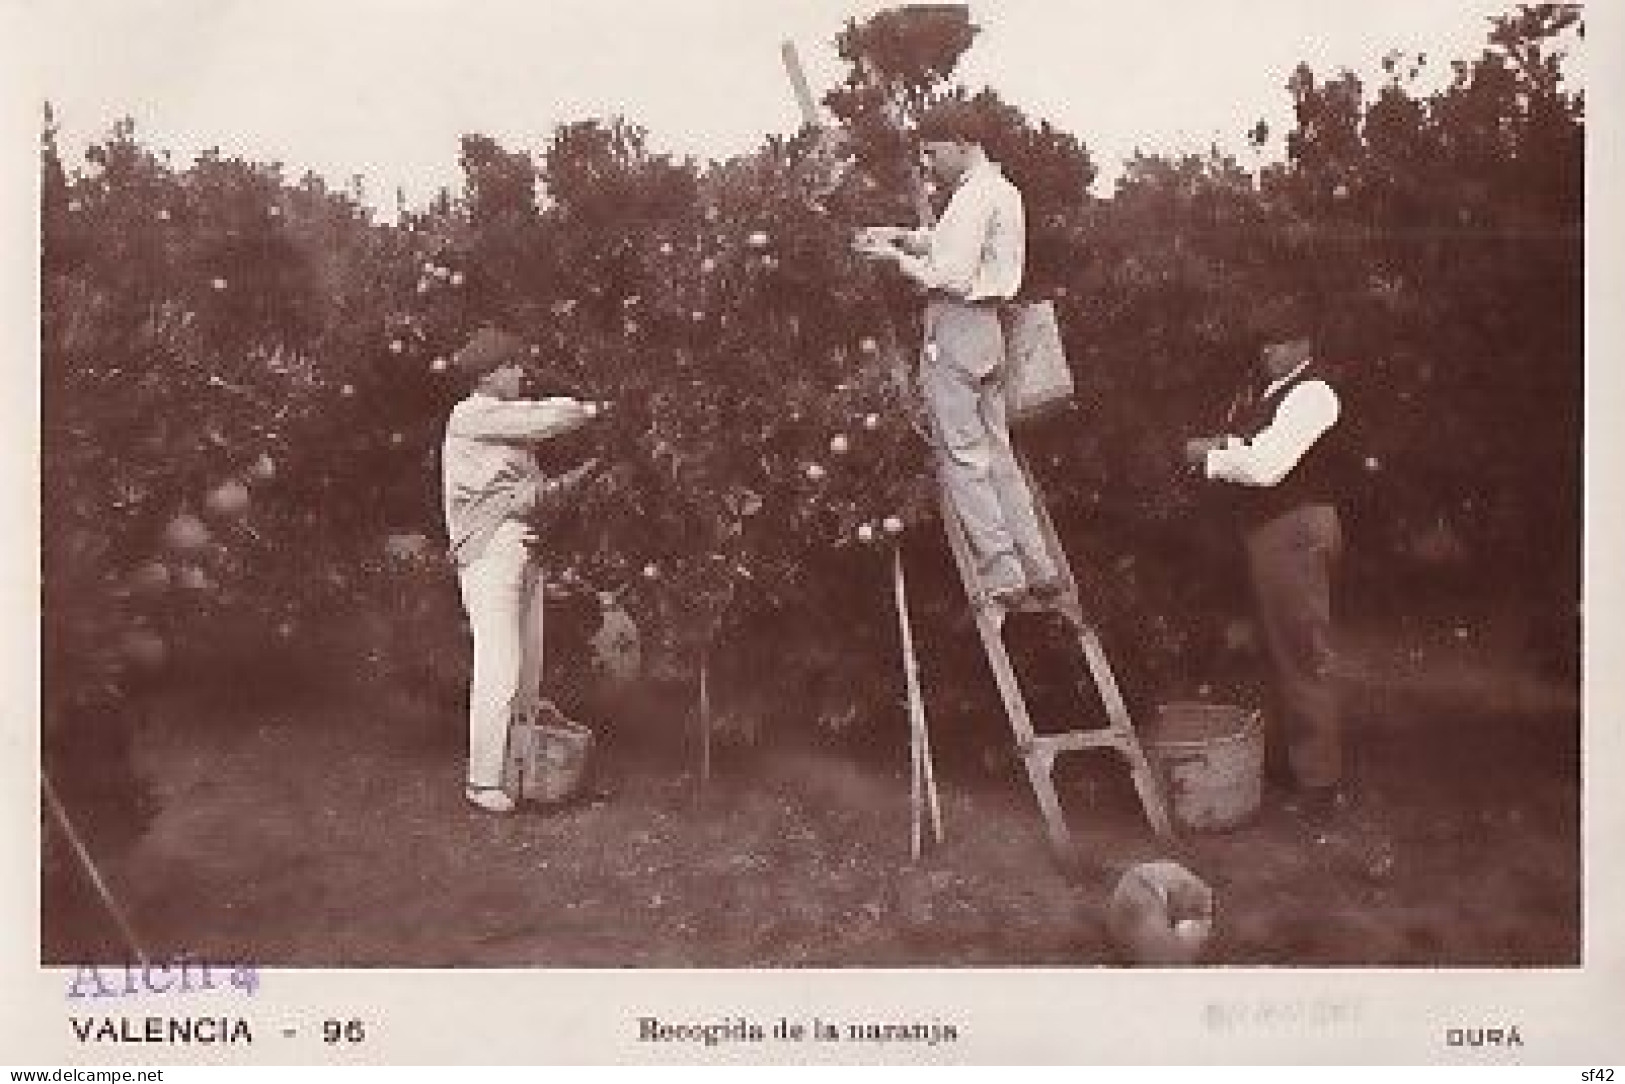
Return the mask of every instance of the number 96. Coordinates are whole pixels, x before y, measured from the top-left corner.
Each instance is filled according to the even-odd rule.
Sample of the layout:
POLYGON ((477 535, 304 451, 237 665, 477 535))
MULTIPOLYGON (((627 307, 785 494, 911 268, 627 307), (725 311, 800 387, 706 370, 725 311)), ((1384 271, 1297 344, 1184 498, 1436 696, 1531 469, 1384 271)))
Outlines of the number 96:
POLYGON ((365 1040, 365 1024, 359 1020, 342 1021, 329 1019, 323 1022, 323 1040, 328 1044, 337 1044, 342 1043, 357 1044, 365 1040))

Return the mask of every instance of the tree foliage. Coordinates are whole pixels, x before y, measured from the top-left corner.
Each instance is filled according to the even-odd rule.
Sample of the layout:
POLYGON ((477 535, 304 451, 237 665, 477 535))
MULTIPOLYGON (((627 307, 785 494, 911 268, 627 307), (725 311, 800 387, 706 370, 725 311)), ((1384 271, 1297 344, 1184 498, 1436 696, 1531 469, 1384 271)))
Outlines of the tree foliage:
MULTIPOLYGON (((932 492, 927 461, 886 363, 888 325, 911 339, 916 301, 902 284, 854 261, 847 243, 856 224, 911 221, 909 125, 931 102, 958 95, 986 112, 993 155, 1025 191, 1032 228, 1029 290, 1056 299, 1080 390, 1079 408, 1023 435, 1096 608, 1134 649, 1140 686, 1158 692, 1232 666, 1218 631, 1243 602, 1222 587, 1227 534, 1176 459, 1181 437, 1210 427, 1259 345, 1252 315, 1283 297, 1311 301, 1327 351, 1345 368, 1348 421, 1367 466, 1347 480, 1362 554, 1383 583, 1441 532, 1481 568, 1560 599, 1576 590, 1585 100, 1564 81, 1565 49, 1582 27, 1574 5, 1536 4, 1495 21, 1480 56, 1454 63, 1444 88, 1419 90, 1429 57, 1389 57, 1379 86, 1299 67, 1285 83, 1296 112, 1284 159, 1250 170, 1226 153, 1134 158, 1108 198, 1091 193, 1097 170, 1083 141, 953 78, 977 31, 963 6, 908 7, 849 24, 836 39, 849 75, 826 99, 847 134, 846 157, 818 132, 778 138, 733 161, 701 164, 657 152, 650 134, 623 117, 566 123, 536 152, 471 133, 460 142, 463 186, 395 223, 375 222, 356 190, 211 152, 179 169, 121 122, 77 164, 61 161, 48 117, 42 144, 46 639, 59 673, 92 672, 114 686, 142 668, 131 632, 177 644, 209 637, 211 614, 288 634, 315 615, 434 595, 401 583, 446 585, 450 572, 424 555, 440 536, 436 450, 446 409, 459 393, 444 359, 481 322, 503 322, 533 343, 535 386, 613 401, 606 424, 546 451, 555 468, 596 453, 606 469, 546 526, 555 580, 589 600, 617 597, 670 658, 690 661, 705 643, 749 641, 767 617, 792 613, 834 629, 863 653, 849 688, 882 706, 894 696, 880 558, 902 536, 935 553, 932 492)), ((927 621, 942 625, 958 589, 941 566, 920 581, 927 621)), ((453 599, 443 649, 460 656, 453 599)))

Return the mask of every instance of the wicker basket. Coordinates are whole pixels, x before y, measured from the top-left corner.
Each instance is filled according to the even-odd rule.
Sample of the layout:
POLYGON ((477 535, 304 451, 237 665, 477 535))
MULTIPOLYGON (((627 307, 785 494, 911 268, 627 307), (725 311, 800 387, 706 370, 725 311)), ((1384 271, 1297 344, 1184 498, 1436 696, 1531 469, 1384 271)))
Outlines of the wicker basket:
POLYGON ((551 702, 543 701, 532 716, 516 715, 510 726, 505 772, 504 788, 517 800, 553 804, 566 801, 578 794, 585 782, 594 736, 590 729, 568 718, 551 702))

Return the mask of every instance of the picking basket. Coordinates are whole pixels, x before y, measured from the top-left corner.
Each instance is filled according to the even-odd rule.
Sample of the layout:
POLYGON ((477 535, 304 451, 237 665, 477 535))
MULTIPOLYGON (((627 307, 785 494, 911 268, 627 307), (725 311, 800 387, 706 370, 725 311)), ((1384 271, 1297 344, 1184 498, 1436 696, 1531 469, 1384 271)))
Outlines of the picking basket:
POLYGON ((1000 314, 1003 325, 1010 376, 1007 391, 1009 417, 1012 423, 1021 423, 1041 418, 1065 407, 1073 398, 1075 390, 1073 377, 1065 355, 1053 301, 1010 303, 1001 307, 1000 314))
POLYGON ((591 729, 565 716, 551 701, 543 701, 533 714, 516 714, 510 726, 505 772, 504 787, 516 800, 552 804, 566 801, 579 793, 585 781, 594 739, 591 729))

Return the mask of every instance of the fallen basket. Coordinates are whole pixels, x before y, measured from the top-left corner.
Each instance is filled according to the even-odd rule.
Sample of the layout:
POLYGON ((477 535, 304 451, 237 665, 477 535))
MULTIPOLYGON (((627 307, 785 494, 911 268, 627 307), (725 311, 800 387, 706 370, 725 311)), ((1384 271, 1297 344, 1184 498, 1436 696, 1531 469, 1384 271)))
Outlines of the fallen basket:
POLYGON ((503 787, 516 800, 552 804, 566 801, 578 794, 585 781, 595 735, 589 728, 567 717, 550 701, 542 701, 532 715, 516 715, 510 726, 503 787))

